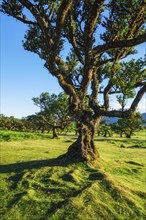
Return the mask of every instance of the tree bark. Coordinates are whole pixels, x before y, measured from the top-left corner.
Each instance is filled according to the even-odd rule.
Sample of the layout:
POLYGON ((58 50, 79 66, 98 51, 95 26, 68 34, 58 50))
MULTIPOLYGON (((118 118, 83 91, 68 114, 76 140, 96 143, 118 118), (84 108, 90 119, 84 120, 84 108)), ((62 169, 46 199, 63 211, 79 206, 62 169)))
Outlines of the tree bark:
POLYGON ((67 153, 65 154, 65 158, 69 160, 71 159, 72 160, 78 162, 82 161, 91 162, 91 163, 97 160, 98 160, 99 156, 100 156, 98 150, 97 150, 94 142, 94 138, 97 130, 97 126, 100 120, 84 122, 83 121, 80 123, 80 127, 78 131, 79 133, 79 135, 77 139, 68 149, 67 153))
POLYGON ((53 135, 52 139, 57 138, 58 138, 57 132, 56 129, 56 124, 52 126, 54 127, 52 128, 53 130, 53 135))

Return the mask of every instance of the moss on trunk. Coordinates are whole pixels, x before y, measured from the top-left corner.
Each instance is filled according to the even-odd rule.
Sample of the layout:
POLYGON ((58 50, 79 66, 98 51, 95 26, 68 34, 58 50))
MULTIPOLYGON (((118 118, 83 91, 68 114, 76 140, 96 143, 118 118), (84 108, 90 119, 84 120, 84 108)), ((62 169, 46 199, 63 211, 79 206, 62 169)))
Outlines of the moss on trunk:
POLYGON ((96 131, 96 124, 92 122, 84 123, 84 124, 82 123, 79 130, 78 129, 79 135, 76 141, 69 147, 67 152, 64 156, 67 160, 78 161, 85 161, 93 163, 91 162, 98 160, 99 156, 99 154, 98 150, 97 150, 94 142, 94 138, 96 131))

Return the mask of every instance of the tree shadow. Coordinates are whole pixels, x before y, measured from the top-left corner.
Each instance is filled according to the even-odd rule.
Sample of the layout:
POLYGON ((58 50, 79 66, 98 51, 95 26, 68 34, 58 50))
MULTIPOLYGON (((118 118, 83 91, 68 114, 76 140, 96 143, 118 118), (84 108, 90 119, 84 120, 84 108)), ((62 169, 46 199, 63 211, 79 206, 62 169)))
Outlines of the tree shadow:
POLYGON ((116 141, 123 142, 127 142, 127 140, 123 139, 124 140, 115 139, 117 138, 105 137, 96 137, 94 140, 94 141, 99 142, 107 142, 116 141))
POLYGON ((130 139, 127 138, 126 140, 126 138, 120 139, 113 138, 109 137, 105 138, 106 137, 102 138, 97 138, 99 137, 95 138, 95 141, 98 142, 98 141, 101 142, 112 142, 110 141, 121 142, 125 143, 128 142, 136 142, 145 143, 145 140, 133 139, 134 138, 130 139))
POLYGON ((50 207, 46 213, 45 216, 49 216, 55 214, 57 210, 62 208, 63 207, 67 206, 68 202, 69 204, 70 199, 74 198, 83 193, 84 191, 85 190, 89 188, 92 184, 93 183, 89 183, 85 185, 80 189, 78 190, 74 190, 70 191, 63 201, 58 201, 52 202, 50 207))
MULTIPOLYGON (((70 160, 66 161, 62 160, 61 155, 60 157, 46 160, 38 160, 22 162, 10 164, 2 165, 0 165, 0 173, 12 173, 10 172, 18 173, 23 172, 24 170, 41 169, 39 168, 50 166, 50 167, 57 166, 61 166, 63 167, 73 163, 74 162, 70 160)), ((63 158, 63 155, 62 156, 63 158)))
POLYGON ((22 197, 28 193, 26 192, 21 192, 16 194, 12 197, 14 198, 10 200, 7 205, 7 208, 11 208, 16 204, 20 201, 18 200, 21 200, 22 197))

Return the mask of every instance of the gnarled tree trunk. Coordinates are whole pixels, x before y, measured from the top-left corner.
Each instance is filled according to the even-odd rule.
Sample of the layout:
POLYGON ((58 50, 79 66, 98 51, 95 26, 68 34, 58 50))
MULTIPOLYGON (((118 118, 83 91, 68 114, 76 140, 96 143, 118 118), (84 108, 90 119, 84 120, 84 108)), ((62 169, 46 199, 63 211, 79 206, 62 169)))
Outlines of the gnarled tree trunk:
POLYGON ((99 158, 99 154, 98 150, 97 150, 94 142, 94 138, 97 130, 97 126, 100 120, 101 119, 95 119, 97 120, 88 121, 88 120, 80 122, 80 129, 78 130, 79 134, 79 135, 76 141, 69 147, 68 151, 65 156, 67 158, 76 161, 85 161, 92 162, 98 159, 99 158))

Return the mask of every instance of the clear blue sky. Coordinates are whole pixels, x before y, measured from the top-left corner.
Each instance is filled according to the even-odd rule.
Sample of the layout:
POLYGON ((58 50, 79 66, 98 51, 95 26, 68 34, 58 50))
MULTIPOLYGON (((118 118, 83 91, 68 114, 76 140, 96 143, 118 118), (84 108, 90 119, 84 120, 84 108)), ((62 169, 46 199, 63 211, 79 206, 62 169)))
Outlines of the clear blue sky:
MULTIPOLYGON (((8 116, 13 116, 19 118, 34 114, 40 110, 32 103, 32 98, 39 96, 43 92, 49 92, 50 94, 54 93, 57 94, 62 91, 56 79, 52 76, 47 71, 43 66, 43 61, 36 55, 23 49, 22 42, 26 28, 25 25, 11 18, 1 14, 1 59, 0 57, 1 65, 1 114, 8 116)), ((142 112, 146 112, 145 103, 144 97, 139 106, 138 110, 142 112)), ((145 45, 143 44, 137 47, 141 54, 145 54, 145 45)))
POLYGON ((24 50, 22 45, 22 41, 24 37, 25 30, 26 26, 8 16, 1 15, 1 74, 1 113, 8 116, 14 116, 20 118, 28 115, 33 114, 39 110, 32 102, 32 98, 39 96, 43 92, 49 92, 50 94, 54 93, 57 94, 63 90, 59 86, 57 81, 55 77, 51 76, 43 66, 43 62, 38 56, 33 53, 24 50))

